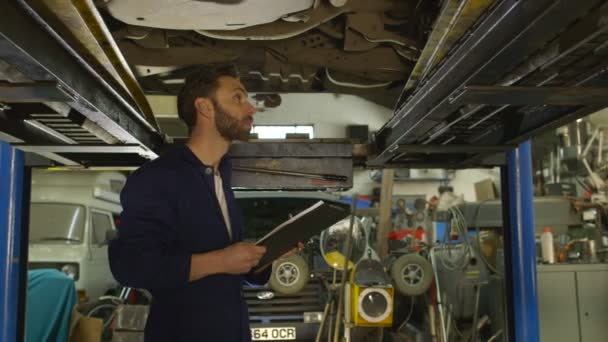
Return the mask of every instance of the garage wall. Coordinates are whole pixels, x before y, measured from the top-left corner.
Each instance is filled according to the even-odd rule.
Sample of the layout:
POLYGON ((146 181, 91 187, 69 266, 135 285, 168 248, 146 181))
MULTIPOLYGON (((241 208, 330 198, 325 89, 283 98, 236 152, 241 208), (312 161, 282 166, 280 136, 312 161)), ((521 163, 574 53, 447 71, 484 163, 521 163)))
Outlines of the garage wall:
POLYGON ((255 117, 255 125, 301 124, 313 124, 315 128, 315 138, 346 138, 346 125, 368 125, 371 132, 379 130, 382 125, 392 116, 392 109, 377 105, 364 99, 351 95, 324 94, 282 94, 282 103, 279 107, 266 109, 257 113, 255 117))

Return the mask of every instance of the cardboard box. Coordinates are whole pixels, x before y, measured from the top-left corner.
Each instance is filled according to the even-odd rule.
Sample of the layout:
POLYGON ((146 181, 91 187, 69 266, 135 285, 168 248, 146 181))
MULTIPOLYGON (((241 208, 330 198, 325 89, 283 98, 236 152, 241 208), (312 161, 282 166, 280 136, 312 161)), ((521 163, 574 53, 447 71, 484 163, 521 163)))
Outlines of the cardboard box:
POLYGON ((99 342, 101 338, 103 324, 102 320, 98 318, 86 317, 80 314, 78 314, 76 318, 76 322, 71 331, 69 342, 99 342))
POLYGON ((496 186, 494 184, 493 180, 488 178, 482 181, 475 183, 474 185, 476 196, 477 201, 482 201, 495 199, 498 197, 497 192, 496 186))

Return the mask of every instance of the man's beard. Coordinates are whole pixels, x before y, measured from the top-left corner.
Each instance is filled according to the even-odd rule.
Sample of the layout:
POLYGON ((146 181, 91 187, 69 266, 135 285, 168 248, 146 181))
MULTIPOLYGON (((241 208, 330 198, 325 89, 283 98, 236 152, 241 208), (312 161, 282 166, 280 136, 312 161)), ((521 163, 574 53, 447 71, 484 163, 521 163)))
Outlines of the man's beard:
POLYGON ((240 120, 235 118, 222 108, 220 104, 215 101, 213 101, 214 108, 215 112, 215 124, 218 131, 220 135, 229 141, 248 141, 250 136, 250 127, 245 125, 244 120, 240 120))

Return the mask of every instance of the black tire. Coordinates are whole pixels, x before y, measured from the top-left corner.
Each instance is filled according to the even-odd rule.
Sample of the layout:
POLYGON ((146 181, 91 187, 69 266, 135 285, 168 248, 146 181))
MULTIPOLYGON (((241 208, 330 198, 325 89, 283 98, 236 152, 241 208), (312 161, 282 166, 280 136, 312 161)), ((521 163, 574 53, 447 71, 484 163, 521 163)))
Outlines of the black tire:
POLYGON ((402 295, 411 296, 416 296, 425 293, 429 288, 433 278, 433 272, 431 263, 423 257, 417 254, 409 254, 399 257, 392 265, 390 271, 395 287, 402 295))
POLYGON ((120 306, 118 299, 110 298, 104 298, 86 304, 79 309, 82 314, 87 317, 99 318, 103 321, 102 336, 101 342, 108 342, 112 340, 112 321, 114 318, 116 309, 120 306))
POLYGON ((289 257, 277 260, 273 263, 273 267, 269 283, 271 288, 278 293, 285 294, 294 294, 302 290, 308 282, 310 275, 309 265, 303 257, 299 255, 293 255, 289 257))

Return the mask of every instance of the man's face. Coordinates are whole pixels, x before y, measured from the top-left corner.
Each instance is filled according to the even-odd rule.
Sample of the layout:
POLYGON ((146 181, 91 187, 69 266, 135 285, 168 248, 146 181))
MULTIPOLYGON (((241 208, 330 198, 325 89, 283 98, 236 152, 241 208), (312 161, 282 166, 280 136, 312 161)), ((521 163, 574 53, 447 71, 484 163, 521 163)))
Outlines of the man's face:
POLYGON ((215 96, 212 100, 214 106, 215 116, 215 125, 220 135, 230 141, 238 140, 243 141, 248 141, 254 118, 255 109, 248 100, 247 92, 239 80, 228 76, 218 78, 218 87, 215 96))

